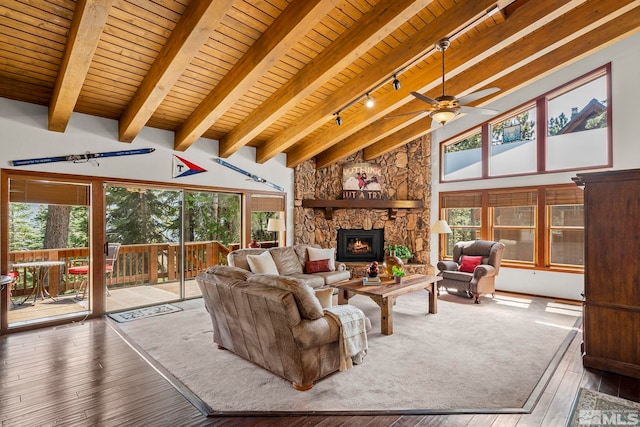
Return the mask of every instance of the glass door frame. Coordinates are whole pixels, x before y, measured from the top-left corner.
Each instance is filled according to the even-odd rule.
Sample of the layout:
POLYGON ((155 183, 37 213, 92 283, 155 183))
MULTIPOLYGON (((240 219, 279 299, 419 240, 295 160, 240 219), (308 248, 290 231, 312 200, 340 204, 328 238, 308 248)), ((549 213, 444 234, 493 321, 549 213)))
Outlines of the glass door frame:
MULTIPOLYGON (((105 281, 105 257, 104 246, 106 242, 106 210, 105 189, 107 185, 120 185, 141 186, 189 191, 219 192, 236 194, 241 197, 240 216, 242 234, 239 243, 232 248, 247 247, 250 241, 250 230, 251 206, 248 202, 252 194, 268 194, 283 198, 283 205, 287 206, 286 193, 274 191, 261 191, 223 187, 195 185, 186 185, 182 183, 149 181, 132 179, 108 178, 104 177, 34 171, 24 171, 16 169, 0 169, 0 249, 0 272, 5 275, 8 270, 9 226, 9 177, 30 177, 41 180, 51 179, 90 185, 89 250, 93 266, 90 270, 88 287, 92 297, 88 315, 84 314, 16 327, 8 328, 9 293, 6 287, 0 294, 0 335, 51 326, 62 325, 91 318, 98 318, 107 314, 106 307, 105 281)), ((181 280, 184 281, 184 241, 181 241, 181 280)))

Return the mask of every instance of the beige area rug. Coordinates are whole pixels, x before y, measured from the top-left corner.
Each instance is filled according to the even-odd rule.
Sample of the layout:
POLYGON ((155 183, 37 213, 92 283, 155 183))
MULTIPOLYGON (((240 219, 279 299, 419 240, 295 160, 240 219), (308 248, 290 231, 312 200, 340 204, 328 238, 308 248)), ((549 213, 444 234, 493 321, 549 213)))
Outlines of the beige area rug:
POLYGON ((148 355, 206 404, 197 406, 211 414, 265 413, 274 414, 293 414, 305 412, 362 414, 369 413, 525 412, 531 409, 574 335, 581 318, 580 306, 563 306, 538 298, 527 299, 509 298, 483 299, 483 304, 475 305, 468 299, 445 294, 439 297, 438 314, 427 314, 428 293, 422 292, 399 297, 394 308, 394 334, 386 337, 380 333, 380 309, 366 296, 354 296, 349 302, 361 308, 371 320, 373 328, 369 334, 369 352, 362 364, 346 371, 335 373, 317 382, 312 389, 304 392, 294 390, 289 382, 226 350, 219 350, 212 340, 212 324, 201 299, 176 304, 184 309, 180 312, 113 325, 143 353, 148 355))
POLYGON ((605 394, 599 392, 581 388, 578 393, 572 409, 571 415, 567 424, 568 427, 589 426, 635 426, 640 425, 640 403, 605 394))

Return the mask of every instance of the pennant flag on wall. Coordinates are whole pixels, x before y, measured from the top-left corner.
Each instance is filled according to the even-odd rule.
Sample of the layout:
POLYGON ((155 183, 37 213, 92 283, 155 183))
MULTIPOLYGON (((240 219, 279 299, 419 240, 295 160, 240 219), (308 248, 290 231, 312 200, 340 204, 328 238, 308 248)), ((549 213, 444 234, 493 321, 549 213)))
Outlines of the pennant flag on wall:
POLYGON ((208 171, 207 170, 181 157, 174 155, 173 162, 173 178, 178 178, 196 174, 208 171))

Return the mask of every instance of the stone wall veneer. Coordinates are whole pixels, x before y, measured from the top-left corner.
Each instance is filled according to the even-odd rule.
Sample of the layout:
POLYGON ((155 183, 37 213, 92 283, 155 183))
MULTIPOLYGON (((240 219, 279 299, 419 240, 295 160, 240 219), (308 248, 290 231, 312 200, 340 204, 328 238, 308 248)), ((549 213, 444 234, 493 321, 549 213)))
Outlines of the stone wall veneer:
POLYGON ((294 175, 294 243, 316 243, 324 247, 337 247, 337 229, 372 229, 385 228, 385 246, 392 244, 402 244, 408 246, 415 255, 411 262, 421 264, 429 264, 430 254, 429 246, 431 185, 430 178, 430 154, 431 140, 430 135, 425 135, 395 150, 391 151, 372 160, 364 160, 362 151, 326 168, 316 169, 314 158, 295 167, 294 175), (332 220, 325 220, 323 209, 304 208, 300 205, 303 199, 335 200, 340 198, 342 187, 342 164, 349 162, 366 162, 381 164, 382 168, 382 198, 392 200, 423 200, 425 208, 419 209, 398 209, 396 219, 389 219, 388 209, 334 209, 332 220))

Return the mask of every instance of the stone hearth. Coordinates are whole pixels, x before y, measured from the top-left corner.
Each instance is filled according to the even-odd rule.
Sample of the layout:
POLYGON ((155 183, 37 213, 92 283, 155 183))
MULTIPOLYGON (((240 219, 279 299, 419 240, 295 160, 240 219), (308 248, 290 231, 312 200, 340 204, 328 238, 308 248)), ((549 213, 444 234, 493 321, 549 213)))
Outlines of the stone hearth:
POLYGON ((294 214, 294 243, 316 243, 324 247, 337 247, 338 229, 384 229, 385 247, 391 244, 402 244, 408 246, 415 255, 409 262, 424 266, 416 272, 429 273, 433 269, 428 265, 430 257, 429 239, 431 186, 430 181, 430 135, 426 135, 374 159, 364 159, 362 150, 338 163, 322 169, 316 169, 314 158, 295 167, 294 214), (398 209, 395 218, 390 218, 388 209, 334 209, 331 219, 326 219, 324 209, 302 207, 302 199, 315 199, 332 200, 339 199, 342 191, 342 163, 363 161, 380 164, 382 168, 381 178, 382 198, 389 200, 422 200, 424 208, 398 209))

